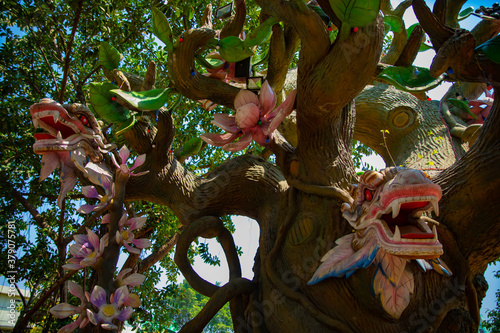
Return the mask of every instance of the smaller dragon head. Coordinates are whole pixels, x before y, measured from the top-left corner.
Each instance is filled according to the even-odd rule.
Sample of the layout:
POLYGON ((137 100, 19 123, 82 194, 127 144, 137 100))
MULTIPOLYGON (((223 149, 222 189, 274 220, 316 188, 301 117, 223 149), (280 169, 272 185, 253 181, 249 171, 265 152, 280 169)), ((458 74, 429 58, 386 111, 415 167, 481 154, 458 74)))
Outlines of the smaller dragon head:
POLYGON ((46 178, 57 168, 61 167, 61 189, 58 200, 58 205, 61 206, 62 200, 68 191, 72 189, 76 183, 75 168, 79 169, 92 183, 102 186, 104 177, 109 180, 113 177, 103 162, 103 154, 113 149, 115 145, 106 143, 96 119, 90 110, 84 105, 76 103, 69 105, 62 105, 50 99, 42 99, 39 103, 33 104, 30 108, 31 117, 35 128, 44 130, 34 134, 35 140, 33 151, 37 154, 42 155, 42 168, 39 176, 42 181, 46 178))
POLYGON ((436 258, 443 254, 443 248, 439 241, 435 224, 430 228, 429 223, 438 223, 423 214, 434 212, 439 215, 438 202, 442 195, 440 186, 432 182, 426 174, 420 170, 408 169, 401 167, 390 167, 380 172, 376 171, 367 171, 361 177, 358 185, 353 187, 351 193, 354 199, 353 204, 344 203, 342 209, 343 215, 355 230, 352 244, 355 249, 359 249, 375 237, 380 248, 390 254, 409 259, 429 259, 436 258))
POLYGON ((78 148, 85 148, 87 153, 94 162, 98 162, 102 160, 102 151, 108 151, 111 146, 105 144, 103 140, 103 136, 99 126, 92 112, 84 105, 76 103, 69 105, 62 105, 50 99, 42 99, 39 103, 33 104, 30 108, 31 117, 35 128, 41 128, 47 132, 34 134, 36 141, 33 147, 34 152, 42 155, 49 152, 62 151, 72 151, 78 148))

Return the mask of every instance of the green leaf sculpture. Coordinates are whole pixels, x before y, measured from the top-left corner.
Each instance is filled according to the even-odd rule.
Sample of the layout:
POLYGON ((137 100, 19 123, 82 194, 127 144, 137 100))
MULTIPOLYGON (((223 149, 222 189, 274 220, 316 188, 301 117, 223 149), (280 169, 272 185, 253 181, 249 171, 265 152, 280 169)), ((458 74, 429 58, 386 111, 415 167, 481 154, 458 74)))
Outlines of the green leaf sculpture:
POLYGON ((108 43, 101 40, 98 55, 98 64, 109 70, 112 70, 118 68, 119 63, 123 58, 119 51, 108 43))
POLYGON ((458 16, 458 21, 461 21, 465 19, 471 15, 474 11, 474 7, 471 6, 461 11, 458 16))
POLYGON ((423 92, 432 89, 441 83, 443 76, 435 78, 430 75, 430 70, 426 68, 413 66, 403 67, 394 66, 386 68, 381 72, 377 78, 395 86, 399 89, 408 92, 423 92))
POLYGON ((183 144, 181 148, 177 149, 175 153, 174 154, 177 159, 185 158, 196 155, 201 149, 203 144, 203 140, 198 137, 196 137, 189 140, 183 144))
POLYGON ((229 36, 224 38, 219 41, 219 53, 226 61, 231 62, 237 62, 247 58, 253 55, 253 51, 248 47, 245 44, 241 39, 235 36, 229 36))
POLYGON ((153 6, 152 11, 152 26, 153 34, 163 42, 169 52, 173 52, 173 46, 172 33, 171 28, 167 19, 165 15, 157 8, 153 6))
POLYGON ((131 117, 131 112, 113 100, 115 94, 111 91, 117 89, 117 86, 109 82, 99 83, 89 83, 90 102, 94 110, 98 115, 99 117, 107 122, 115 124, 124 122, 131 117))
POLYGON ((476 47, 475 52, 478 53, 482 53, 491 60, 496 63, 500 63, 500 35, 497 35, 497 36, 476 47))
POLYGON ((171 89, 167 88, 165 89, 156 89, 144 91, 137 92, 133 91, 129 92, 118 89, 114 89, 110 90, 110 92, 121 97, 126 101, 133 107, 139 110, 144 111, 153 111, 158 109, 164 105, 167 101, 170 95, 171 89))
POLYGON ((212 46, 219 46, 219 52, 223 59, 229 62, 237 62, 247 58, 253 55, 252 47, 263 43, 269 39, 272 33, 272 26, 280 22, 280 20, 274 17, 271 17, 262 23, 243 40, 235 36, 229 36, 218 41, 214 39, 209 44, 212 46))
POLYGON ((474 113, 470 111, 470 107, 468 103, 462 100, 457 99, 453 98, 449 98, 448 101, 451 104, 460 109, 466 112, 475 120, 477 119, 477 117, 474 113))
POLYGON ((397 33, 401 32, 404 28, 404 23, 402 19, 400 17, 392 15, 385 15, 383 19, 384 24, 386 24, 389 26, 389 30, 394 32, 397 33))
POLYGON ((377 17, 380 6, 380 0, 328 0, 335 14, 342 22, 339 36, 340 40, 344 40, 348 38, 352 27, 356 27, 360 28, 372 22, 377 17))
POLYGON ((280 22, 279 18, 274 17, 270 17, 265 21, 263 22, 245 38, 244 43, 246 47, 252 47, 261 44, 269 39, 272 33, 272 26, 280 22))

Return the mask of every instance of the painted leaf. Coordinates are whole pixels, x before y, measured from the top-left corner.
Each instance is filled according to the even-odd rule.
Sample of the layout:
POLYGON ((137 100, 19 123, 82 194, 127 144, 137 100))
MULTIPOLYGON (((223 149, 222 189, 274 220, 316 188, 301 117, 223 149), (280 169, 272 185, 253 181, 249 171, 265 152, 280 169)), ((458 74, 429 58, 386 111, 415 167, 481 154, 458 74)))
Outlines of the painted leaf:
POLYGON ((462 100, 451 98, 449 98, 448 101, 451 104, 456 107, 466 112, 475 120, 477 119, 477 115, 470 111, 470 107, 468 103, 462 100))
POLYGON ((491 60, 496 63, 500 63, 500 35, 497 35, 497 36, 491 39, 480 45, 475 49, 476 53, 482 53, 491 60))
POLYGON ((198 154, 198 153, 202 147, 203 143, 202 139, 198 137, 196 137, 189 140, 182 145, 182 147, 177 150, 176 149, 175 156, 177 158, 192 156, 198 154))
POLYGON ((377 78, 395 86, 396 87, 401 90, 409 92, 423 92, 434 88, 440 84, 443 79, 442 76, 435 78, 430 75, 430 70, 426 68, 413 66, 403 67, 394 66, 386 68, 381 72, 377 78))
POLYGON ((90 97, 90 102, 93 109, 98 116, 109 123, 121 123, 130 118, 130 111, 111 99, 115 95, 110 91, 117 88, 117 86, 108 82, 102 83, 90 83, 89 87, 90 97))
POLYGON ((259 25, 256 29, 245 38, 244 43, 246 47, 252 47, 261 44, 270 38, 272 31, 272 26, 279 23, 279 19, 275 17, 271 17, 259 25))
POLYGON ((471 15, 474 11, 474 6, 473 8, 472 6, 465 9, 460 12, 457 19, 459 21, 463 20, 471 15))
POLYGON ((390 31, 397 32, 395 33, 401 32, 404 28, 404 23, 402 19, 400 17, 392 15, 385 15, 382 21, 390 27, 390 31))
POLYGON ((124 91, 120 89, 115 89, 111 90, 112 94, 118 95, 127 101, 133 107, 143 111, 153 111, 158 109, 162 107, 167 101, 169 97, 170 93, 170 89, 156 89, 144 91, 136 92, 133 91, 131 92, 124 91))
POLYGON ((358 269, 368 267, 373 261, 379 249, 379 247, 375 238, 371 239, 371 241, 355 253, 352 247, 352 243, 353 233, 336 240, 337 246, 325 254, 321 260, 322 264, 318 268, 308 283, 310 285, 317 283, 329 277, 341 277, 345 275, 347 279, 358 269))
POLYGON ((235 36, 229 36, 224 38, 219 41, 219 45, 220 47, 219 52, 223 59, 229 62, 237 62, 247 58, 253 55, 252 50, 246 46, 244 42, 239 38, 235 36))
POLYGON ((399 319, 402 313, 406 308, 410 301, 410 295, 413 294, 414 288, 414 278, 412 273, 406 268, 402 273, 399 283, 395 285, 386 277, 380 269, 376 273, 373 282, 373 290, 376 295, 380 295, 380 301, 385 311, 395 319, 399 319))
POLYGON ((105 69, 112 70, 118 68, 119 63, 123 58, 119 51, 108 43, 103 41, 100 42, 98 57, 98 64, 102 65, 105 69))
POLYGON ((380 0, 329 0, 331 6, 336 16, 342 21, 342 25, 340 33, 341 40, 346 39, 350 32, 351 27, 362 27, 372 22, 378 15, 380 4, 380 0))
POLYGON ((168 52, 173 52, 172 32, 168 21, 165 15, 157 8, 153 6, 152 11, 152 26, 153 34, 163 42, 167 48, 168 52))
POLYGON ((407 259, 402 258, 394 255, 389 254, 384 251, 379 251, 375 260, 375 263, 386 277, 394 284, 398 283, 407 263, 407 259))

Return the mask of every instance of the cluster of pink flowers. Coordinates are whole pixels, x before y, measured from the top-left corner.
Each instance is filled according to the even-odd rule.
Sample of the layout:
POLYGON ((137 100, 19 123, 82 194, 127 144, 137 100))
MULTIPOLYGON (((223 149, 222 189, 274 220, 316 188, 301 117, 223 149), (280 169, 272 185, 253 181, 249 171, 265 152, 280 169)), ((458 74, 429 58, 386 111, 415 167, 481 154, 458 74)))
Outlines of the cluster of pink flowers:
POLYGON ((234 106, 236 110, 236 115, 220 114, 215 114, 212 123, 228 132, 224 134, 208 133, 201 135, 202 139, 209 144, 221 147, 225 150, 230 151, 238 151, 247 147, 252 140, 263 146, 268 146, 273 138, 273 133, 284 119, 287 116, 292 112, 295 100, 296 90, 291 92, 283 103, 276 108, 276 95, 270 86, 266 80, 260 90, 259 96, 248 90, 241 90, 237 95, 234 102, 234 106))
POLYGON ((137 286, 143 283, 145 276, 137 273, 129 274, 132 270, 128 268, 121 271, 116 277, 115 282, 119 287, 110 295, 108 303, 106 290, 99 286, 95 286, 91 294, 83 291, 82 287, 71 281, 68 284, 68 289, 71 294, 80 299, 80 305, 76 306, 66 303, 61 303, 51 308, 50 312, 55 316, 62 319, 71 316, 78 315, 77 319, 73 322, 61 328, 57 333, 67 333, 72 332, 77 328, 82 328, 90 322, 95 325, 99 325, 104 329, 109 330, 113 330, 118 328, 113 321, 124 321, 128 319, 133 312, 133 308, 139 307, 141 303, 138 295, 129 293, 128 286, 137 286), (97 310, 93 312, 92 307, 97 310))
MULTIPOLYGON (((129 292, 129 287, 134 287, 143 283, 145 276, 137 273, 130 274, 132 269, 128 268, 122 270, 115 278, 114 285, 118 288, 108 296, 105 289, 97 285, 93 289, 91 294, 84 292, 82 287, 69 280, 68 289, 71 294, 80 299, 80 305, 76 306, 66 303, 61 303, 51 308, 50 313, 59 318, 63 318, 78 315, 75 321, 61 328, 57 333, 68 333, 85 326, 90 322, 95 325, 99 325, 105 330, 115 330, 117 321, 126 321, 133 312, 133 308, 139 307, 141 303, 139 296, 129 292)), ((69 251, 72 256, 63 267, 69 270, 77 270, 87 267, 96 267, 106 248, 109 238, 109 234, 105 234, 101 239, 91 230, 86 227, 87 235, 73 235, 75 243, 69 246, 69 251)), ((142 238, 136 239, 134 232, 144 226, 147 217, 136 217, 128 219, 125 211, 118 224, 119 229, 114 236, 117 243, 126 247, 129 252, 139 254, 143 248, 151 247, 151 243, 148 239, 142 238)), ((106 209, 114 196, 114 185, 110 179, 102 176, 105 195, 100 195, 94 186, 86 186, 81 189, 85 197, 98 199, 100 203, 83 205, 77 211, 85 214, 106 209)), ((138 156, 131 168, 127 164, 131 152, 124 146, 119 150, 120 165, 112 154, 113 164, 123 173, 132 176, 141 176, 149 171, 134 173, 132 171, 145 162, 145 155, 138 156)), ((103 217, 102 224, 109 223, 111 215, 107 214, 103 217)))

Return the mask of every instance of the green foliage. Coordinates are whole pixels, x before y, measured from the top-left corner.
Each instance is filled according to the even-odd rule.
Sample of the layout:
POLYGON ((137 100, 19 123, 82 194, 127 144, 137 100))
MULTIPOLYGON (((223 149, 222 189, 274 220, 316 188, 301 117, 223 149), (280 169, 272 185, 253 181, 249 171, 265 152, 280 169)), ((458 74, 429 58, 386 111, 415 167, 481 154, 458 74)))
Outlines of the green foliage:
POLYGON ((134 108, 138 109, 142 111, 153 111, 158 109, 164 106, 168 100, 170 95, 173 90, 166 88, 164 89, 155 89, 144 91, 137 92, 133 91, 129 92, 118 89, 111 89, 109 93, 117 95, 121 97, 134 108))
MULTIPOLYGON (((489 329, 491 333, 499 333, 500 331, 500 290, 497 290, 496 294, 496 307, 495 309, 488 312, 486 320, 481 323, 483 324, 485 328, 489 329)), ((495 276, 497 279, 500 278, 500 271, 495 272, 495 276)))
POLYGON ((380 0, 329 0, 330 4, 336 16, 342 21, 342 25, 340 33, 340 37, 342 40, 348 37, 352 27, 362 27, 372 22, 378 14, 380 6, 380 0))
POLYGON ((413 66, 403 67, 394 66, 386 68, 381 72, 377 78, 395 86, 396 87, 401 90, 409 92, 424 92, 434 88, 442 82, 443 78, 442 76, 435 78, 430 75, 430 70, 426 68, 413 66))
POLYGON ((200 137, 196 137, 189 140, 182 145, 179 149, 175 151, 175 155, 177 159, 183 158, 191 156, 198 154, 201 149, 203 145, 203 141, 200 137))
POLYGON ((152 29, 155 36, 159 38, 165 45, 168 51, 172 53, 173 49, 172 32, 168 21, 165 15, 157 8, 153 6, 152 13, 152 29))
POLYGON ((103 41, 102 40, 99 47, 98 60, 98 64, 109 70, 112 70, 118 67, 119 64, 123 57, 116 48, 115 48, 108 43, 103 41))
POLYGON ((476 53, 482 53, 491 60, 496 63, 500 63, 500 34, 495 37, 490 39, 484 43, 475 48, 476 53))
POLYGON ((473 119, 477 119, 477 116, 473 113, 470 110, 469 104, 461 99, 449 98, 448 101, 451 104, 456 107, 468 113, 473 119))
POLYGON ((90 83, 89 85, 90 89, 89 100, 92 106, 93 111, 102 119, 111 123, 121 123, 127 120, 131 117, 131 112, 115 101, 113 101, 113 97, 116 97, 116 92, 113 92, 118 86, 108 82, 102 83, 90 83))
POLYGON ((386 29, 386 33, 388 32, 387 30, 395 32, 401 32, 404 28, 404 23, 402 19, 400 17, 392 15, 385 15, 383 19, 384 24, 390 29, 386 29))
POLYGON ((461 11, 458 16, 458 21, 461 21, 465 19, 471 15, 474 11, 474 7, 471 6, 461 11))

